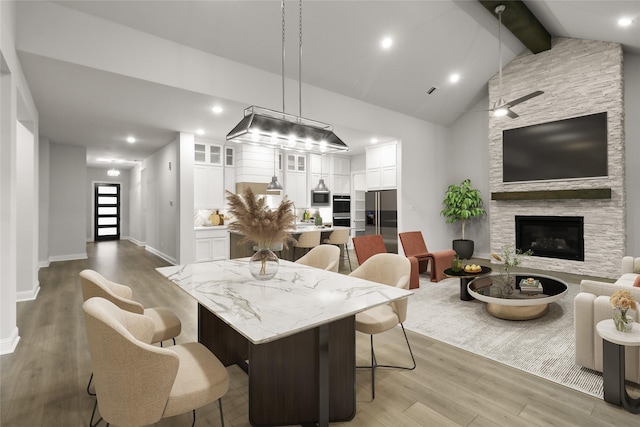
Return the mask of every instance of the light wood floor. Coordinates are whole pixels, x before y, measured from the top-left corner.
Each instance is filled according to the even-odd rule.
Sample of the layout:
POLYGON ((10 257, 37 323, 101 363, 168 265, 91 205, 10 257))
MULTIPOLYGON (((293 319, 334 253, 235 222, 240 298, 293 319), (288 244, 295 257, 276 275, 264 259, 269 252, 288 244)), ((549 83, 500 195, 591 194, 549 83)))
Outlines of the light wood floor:
MULTIPOLYGON (((196 302, 153 270, 168 263, 129 242, 88 243, 89 260, 57 262, 40 271, 40 292, 36 300, 18 303, 18 325, 21 338, 15 353, 1 357, 1 426, 63 426, 68 427, 88 425, 94 398, 87 395, 85 389, 91 371, 82 315, 78 273, 84 268, 92 268, 115 281, 126 283, 134 289, 134 297, 148 307, 161 305, 171 307, 183 321, 183 331, 177 342, 196 341, 196 302)), ((357 374, 357 413, 352 422, 343 424, 351 427, 404 426, 623 426, 640 425, 640 415, 634 415, 601 400, 511 368, 417 334, 408 332, 417 362, 416 371, 378 370, 376 385, 376 399, 370 402, 370 372, 361 370, 357 374)), ((226 426, 248 426, 247 377, 238 367, 230 367, 231 387, 223 402, 226 426)), ((397 329, 375 337, 379 363, 409 363, 401 331, 397 329)), ((217 404, 197 410, 197 426, 220 426, 217 404)), ((357 364, 366 364, 368 355, 368 337, 357 333, 357 364)), ((191 414, 164 419, 157 426, 191 426, 191 414)))

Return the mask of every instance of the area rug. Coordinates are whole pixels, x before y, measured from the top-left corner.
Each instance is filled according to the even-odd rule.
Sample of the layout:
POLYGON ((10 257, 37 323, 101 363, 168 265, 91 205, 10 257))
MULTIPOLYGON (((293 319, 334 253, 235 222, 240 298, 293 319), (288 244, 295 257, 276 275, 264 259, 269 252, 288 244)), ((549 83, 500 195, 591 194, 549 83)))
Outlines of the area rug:
POLYGON ((496 318, 487 313, 484 303, 476 300, 463 302, 459 297, 459 279, 448 279, 435 283, 421 277, 419 289, 415 289, 408 305, 408 317, 404 324, 407 329, 552 381, 597 397, 603 398, 602 375, 574 364, 573 301, 580 288, 578 284, 569 284, 568 294, 558 302, 550 304, 548 314, 539 319, 524 321, 509 321, 496 318))

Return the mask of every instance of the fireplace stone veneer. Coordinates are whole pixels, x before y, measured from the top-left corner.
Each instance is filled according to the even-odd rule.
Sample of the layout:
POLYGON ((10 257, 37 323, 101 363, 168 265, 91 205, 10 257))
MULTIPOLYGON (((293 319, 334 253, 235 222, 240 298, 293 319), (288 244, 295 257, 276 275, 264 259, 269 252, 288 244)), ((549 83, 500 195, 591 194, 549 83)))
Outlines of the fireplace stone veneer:
MULTIPOLYGON (((524 257, 521 267, 611 278, 619 278, 621 258, 625 255, 626 239, 626 213, 624 140, 623 59, 621 45, 614 43, 553 37, 551 50, 534 55, 528 52, 517 57, 503 69, 503 93, 508 93, 510 98, 516 98, 537 89, 546 92, 541 96, 518 105, 516 109, 520 117, 513 119, 489 117, 489 189, 491 193, 564 191, 569 190, 611 189, 611 198, 583 199, 576 198, 521 200, 490 200, 489 210, 491 251, 499 253, 505 245, 515 245, 515 216, 564 216, 583 217, 584 261, 544 257, 524 257), (608 161, 608 176, 600 178, 510 183, 504 183, 502 178, 502 130, 569 118, 607 111, 608 161)), ((497 76, 489 81, 489 106, 499 97, 497 76)))

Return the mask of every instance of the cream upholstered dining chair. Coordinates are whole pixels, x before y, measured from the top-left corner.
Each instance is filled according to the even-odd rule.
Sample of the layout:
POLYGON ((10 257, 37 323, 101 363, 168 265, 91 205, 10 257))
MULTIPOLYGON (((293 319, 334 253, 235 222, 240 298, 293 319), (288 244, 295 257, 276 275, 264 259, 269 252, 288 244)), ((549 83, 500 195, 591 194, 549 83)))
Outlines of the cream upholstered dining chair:
MULTIPOLYGON (((133 293, 131 289, 127 286, 116 283, 109 280, 96 271, 90 269, 86 269, 80 272, 80 278, 83 302, 93 297, 100 297, 105 298, 124 310, 148 316, 154 324, 154 333, 151 339, 151 343, 159 343, 162 347, 162 342, 166 340, 172 339, 174 344, 176 343, 175 339, 181 332, 181 321, 173 312, 168 309, 160 307, 146 309, 139 303, 131 299, 133 293)), ((94 395, 90 390, 93 374, 92 375, 87 386, 87 394, 94 395)))
POLYGON ((302 257, 295 261, 296 263, 310 266, 338 273, 340 256, 340 250, 337 246, 325 244, 322 244, 312 249, 302 257))
POLYGON ((91 427, 97 425, 100 419, 94 424, 94 417, 98 406, 101 417, 109 424, 132 427, 154 424, 161 419, 192 411, 194 426, 196 409, 218 400, 221 422, 224 427, 221 397, 226 394, 229 384, 228 372, 221 362, 202 344, 194 342, 164 348, 149 345, 155 332, 153 321, 147 316, 123 310, 104 298, 94 297, 82 303, 92 368, 95 375, 96 400, 90 422, 91 427))
MULTIPOLYGON (((372 399, 375 399, 375 370, 379 367, 394 368, 412 370, 417 366, 403 323, 406 319, 407 313, 408 297, 384 305, 377 306, 360 313, 356 314, 356 330, 370 335, 371 366, 358 366, 362 367, 371 368, 372 376, 372 399), (373 335, 387 331, 393 328, 400 323, 412 361, 412 366, 399 366, 378 364, 376 358, 374 350, 373 335)), ((389 253, 380 253, 371 256, 366 261, 349 275, 352 276, 404 289, 409 289, 409 282, 411 267, 409 260, 401 255, 389 253)))
POLYGON ((319 245, 320 245, 321 230, 313 230, 311 231, 306 231, 301 233, 298 238, 293 243, 293 259, 295 262, 296 249, 298 248, 307 249, 307 253, 311 249, 319 245))
POLYGON ((335 245, 339 247, 342 246, 344 251, 343 257, 346 256, 349 264, 350 271, 352 271, 350 256, 347 245, 348 245, 350 234, 350 228, 345 228, 343 229, 337 229, 332 232, 327 239, 324 240, 323 243, 328 244, 335 245))

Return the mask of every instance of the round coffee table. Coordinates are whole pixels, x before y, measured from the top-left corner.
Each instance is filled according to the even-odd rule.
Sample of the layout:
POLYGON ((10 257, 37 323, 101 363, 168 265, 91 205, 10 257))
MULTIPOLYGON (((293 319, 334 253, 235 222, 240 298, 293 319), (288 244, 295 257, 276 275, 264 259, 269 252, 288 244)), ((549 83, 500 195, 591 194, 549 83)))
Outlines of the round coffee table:
POLYGON ((504 292, 502 283, 495 279, 500 275, 496 273, 482 278, 478 278, 469 282, 468 287, 469 294, 474 298, 487 303, 487 312, 495 317, 507 320, 529 320, 544 316, 548 311, 550 303, 557 301, 564 297, 568 293, 567 283, 555 277, 532 273, 515 273, 516 288, 509 296, 504 292), (543 288, 542 293, 535 294, 521 293, 519 286, 520 280, 529 278, 539 280, 543 288))

